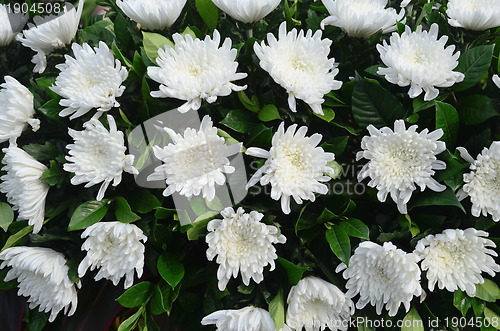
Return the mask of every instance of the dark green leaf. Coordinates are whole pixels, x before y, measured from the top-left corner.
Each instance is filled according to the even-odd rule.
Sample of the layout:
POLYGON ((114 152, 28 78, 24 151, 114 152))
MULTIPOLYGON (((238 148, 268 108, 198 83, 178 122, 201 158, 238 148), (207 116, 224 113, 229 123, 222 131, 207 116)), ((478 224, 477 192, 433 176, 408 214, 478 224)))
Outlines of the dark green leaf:
POLYGON ((241 110, 231 110, 226 116, 220 123, 237 132, 242 133, 248 133, 252 130, 256 123, 254 116, 247 111, 241 110))
POLYGON ((424 331, 424 324, 420 316, 415 308, 416 307, 412 307, 410 311, 408 313, 404 318, 402 322, 402 324, 401 331, 424 331))
POLYGON ((57 188, 60 188, 63 183, 64 183, 66 174, 61 167, 55 160, 51 160, 50 163, 50 168, 44 171, 41 177, 41 180, 51 186, 57 186, 57 188))
POLYGON ((108 205, 109 199, 104 199, 100 201, 89 201, 84 203, 77 207, 71 218, 70 222, 68 226, 68 231, 82 230, 100 221, 106 214, 110 205, 108 205))
POLYGON ((278 110, 275 105, 269 104, 270 105, 265 105, 259 112, 258 116, 259 120, 266 122, 267 122, 281 118, 279 114, 278 110))
POLYGON ((336 157, 337 156, 343 153, 345 150, 347 146, 349 137, 347 136, 343 136, 339 137, 336 137, 332 139, 329 140, 321 145, 321 146, 325 151, 334 153, 336 157))
POLYGON ((182 263, 178 261, 175 257, 167 253, 163 253, 158 259, 157 263, 157 267, 158 271, 163 279, 174 289, 181 280, 184 276, 184 267, 182 263))
POLYGON ((338 225, 350 236, 364 239, 369 240, 369 230, 368 226, 358 219, 352 218, 347 219, 349 220, 343 221, 338 225))
POLYGON ((45 326, 48 320, 49 314, 44 312, 40 312, 34 309, 29 311, 29 318, 28 329, 31 331, 41 331, 45 326))
POLYGON ((294 286, 301 280, 304 273, 309 268, 305 267, 300 267, 287 260, 280 257, 278 257, 276 261, 278 265, 282 267, 285 271, 287 274, 288 279, 290 283, 290 285, 294 286))
POLYGON ((448 104, 440 102, 436 102, 436 129, 440 128, 444 131, 444 135, 441 139, 445 142, 447 146, 451 147, 455 145, 455 142, 458 136, 459 124, 459 118, 458 113, 454 107, 448 104))
POLYGON ((23 228, 14 234, 9 237, 6 242, 2 249, 0 251, 2 251, 8 248, 13 246, 25 236, 33 230, 33 227, 34 226, 30 225, 23 228))
POLYGON ((326 231, 326 239, 335 255, 339 258, 339 260, 343 262, 348 265, 350 257, 351 252, 349 251, 351 250, 349 238, 347 233, 340 227, 334 224, 331 228, 326 231))
POLYGON ((239 91, 238 94, 239 99, 243 105, 244 107, 253 112, 258 113, 260 110, 260 106, 256 97, 253 97, 252 100, 248 97, 244 91, 239 91))
POLYGON ((398 100, 388 91, 379 85, 357 76, 352 96, 352 110, 354 118, 359 125, 364 128, 371 124, 378 128, 386 126, 393 127, 395 120, 404 118, 405 110, 398 100))
POLYGON ((47 117, 51 119, 58 120, 60 120, 60 116, 58 115, 62 108, 59 104, 59 100, 57 99, 52 99, 45 104, 38 110, 47 117))
POLYGON ((449 187, 445 191, 441 192, 435 192, 428 189, 421 194, 417 195, 409 201, 408 207, 408 211, 416 207, 429 206, 455 206, 461 209, 465 214, 465 210, 461 203, 458 200, 454 192, 449 187))
POLYGON ((10 205, 4 202, 0 202, 0 228, 1 228, 6 232, 11 223, 14 221, 14 213, 10 205))
POLYGON ((195 1, 198 12, 207 26, 210 30, 214 30, 217 25, 219 17, 219 10, 217 6, 215 6, 211 0, 197 0, 195 1))
POLYGON ((151 283, 146 281, 147 282, 142 282, 131 287, 116 300, 123 306, 129 308, 137 307, 147 302, 151 296, 153 292, 155 286, 151 283))
POLYGON ((454 70, 465 74, 464 80, 460 83, 454 85, 453 90, 461 91, 469 88, 480 82, 484 76, 486 76, 492 60, 494 45, 486 45, 475 47, 463 53, 460 57, 458 66, 454 70))
POLYGON ((52 160, 56 158, 59 154, 59 153, 55 144, 51 142, 45 142, 43 145, 34 143, 23 146, 23 150, 33 157, 39 161, 43 161, 52 160))
POLYGON ((177 298, 180 292, 180 286, 178 286, 174 289, 171 288, 171 286, 162 281, 156 286, 150 303, 151 307, 151 312, 156 315, 166 312, 169 316, 172 308, 173 303, 177 298))
POLYGON ((476 125, 484 122, 489 119, 500 115, 493 106, 491 99, 484 95, 473 95, 465 97, 461 100, 460 119, 463 124, 470 125, 476 125))
POLYGON ((284 303, 283 290, 281 287, 277 294, 269 304, 269 312, 274 321, 276 325, 276 329, 279 330, 284 327, 285 321, 285 312, 284 303))
POLYGON ((133 212, 132 211, 130 206, 125 198, 121 197, 117 197, 115 201, 116 203, 115 216, 117 220, 123 223, 130 223, 140 219, 140 216, 139 216, 133 212))
POLYGON ((130 205, 132 210, 139 213, 148 213, 156 208, 161 206, 161 202, 147 189, 140 189, 132 193, 128 201, 130 205))
POLYGON ((142 307, 140 307, 138 311, 121 323, 117 331, 129 331, 133 329, 137 323, 140 318, 142 313, 143 313, 144 308, 142 307))

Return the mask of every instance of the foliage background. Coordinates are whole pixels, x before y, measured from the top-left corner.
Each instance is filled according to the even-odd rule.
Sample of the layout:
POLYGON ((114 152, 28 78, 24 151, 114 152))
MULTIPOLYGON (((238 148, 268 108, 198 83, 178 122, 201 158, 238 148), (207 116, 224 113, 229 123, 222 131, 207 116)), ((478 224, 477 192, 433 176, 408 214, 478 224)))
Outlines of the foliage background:
MULTIPOLYGON (((499 101, 500 91, 491 81, 491 76, 500 71, 500 29, 472 32, 448 26, 445 13, 446 0, 439 10, 432 9, 433 2, 417 1, 407 16, 407 24, 413 28, 422 24, 425 30, 433 23, 439 24, 439 36, 446 34, 462 55, 457 70, 466 74, 465 81, 448 89, 441 89, 437 99, 425 103, 422 96, 413 100, 407 96, 407 89, 389 83, 375 73, 381 62, 375 46, 391 34, 377 34, 366 40, 350 38, 337 28, 328 25, 322 35, 333 40, 330 54, 339 64, 340 74, 335 78, 344 82, 341 90, 329 93, 324 104, 325 116, 317 116, 301 101, 297 113, 289 112, 286 93, 258 64, 252 43, 265 39, 267 32, 276 34, 281 21, 286 20, 289 27, 318 30, 327 12, 319 0, 285 0, 265 19, 253 26, 239 23, 222 13, 208 0, 189 0, 176 24, 159 34, 141 30, 121 13, 114 1, 87 1, 75 42, 96 46, 102 39, 129 70, 125 93, 119 100, 121 107, 110 111, 126 134, 146 120, 181 105, 184 101, 152 98, 148 93, 159 85, 146 76, 146 67, 153 65, 156 50, 170 40, 173 33, 188 33, 202 38, 217 28, 223 37, 229 37, 238 51, 239 71, 250 75, 241 82, 249 86, 246 91, 219 98, 215 104, 203 103, 199 117, 209 113, 227 139, 235 139, 250 147, 269 149, 271 138, 281 121, 309 126, 309 134, 316 132, 323 134, 323 149, 334 153, 343 170, 330 184, 331 191, 314 202, 298 206, 292 203, 292 213, 286 216, 264 190, 253 188, 240 206, 265 213, 265 223, 277 225, 287 238, 286 245, 278 245, 278 268, 272 272, 266 271, 263 283, 244 286, 239 278, 231 280, 224 293, 217 290, 216 263, 206 261, 206 222, 215 217, 200 199, 193 199, 191 206, 198 217, 196 225, 180 227, 172 199, 163 197, 161 191, 137 188, 132 176, 126 175, 118 188, 110 188, 102 202, 94 201, 97 188, 86 189, 69 184, 70 174, 62 170, 67 144, 71 143, 66 127, 80 130, 91 114, 73 121, 59 117, 59 97, 49 90, 59 72, 55 68, 71 51, 69 47, 49 55, 47 69, 42 75, 32 74, 31 51, 16 42, 0 50, 0 76, 12 75, 31 90, 35 97, 37 116, 42 122, 39 132, 26 131, 17 144, 49 168, 43 179, 52 186, 47 199, 46 223, 39 234, 34 235, 25 221, 13 222, 5 196, 0 196, 0 247, 19 245, 47 246, 65 254, 71 267, 71 278, 77 281, 76 268, 83 258, 81 229, 101 220, 133 221, 147 234, 145 275, 127 293, 105 281, 96 282, 88 275, 82 281, 77 312, 71 319, 60 315, 54 323, 46 326, 47 314, 27 310, 24 299, 16 297, 15 282, 3 283, 6 270, 0 271, 0 321, 7 329, 52 330, 129 329, 135 325, 138 330, 200 330, 202 317, 216 310, 241 308, 250 304, 269 309, 278 324, 282 324, 289 290, 304 275, 318 276, 344 289, 345 280, 333 271, 339 263, 347 260, 360 241, 368 239, 378 243, 389 241, 409 253, 421 237, 450 228, 475 228, 489 231, 491 239, 499 246, 498 227, 489 217, 471 217, 469 200, 458 201, 454 195, 469 167, 454 150, 458 146, 465 146, 473 157, 500 137, 499 101), (447 191, 415 193, 409 204, 409 216, 400 215, 392 200, 381 204, 376 198, 376 190, 361 186, 363 194, 354 193, 357 171, 363 166, 354 160, 368 124, 392 127, 395 119, 417 124, 420 130, 442 128, 448 150, 438 157, 447 162, 447 170, 438 172, 437 179, 448 186, 447 191), (90 16, 97 4, 111 8, 106 15, 90 16)), ((421 303, 415 298, 408 316, 402 308, 393 320, 406 318, 428 320, 439 319, 441 329, 454 329, 446 324, 446 318, 499 316, 500 308, 496 303, 500 295, 497 276, 478 288, 477 298, 470 298, 460 291, 453 293, 443 290, 427 291, 427 299, 421 303)), ((387 315, 377 316, 373 307, 368 306, 354 315, 375 319, 389 319, 387 315)), ((263 162, 247 158, 248 172, 253 173, 263 162)), ((399 1, 389 1, 394 8, 399 8, 399 1)))

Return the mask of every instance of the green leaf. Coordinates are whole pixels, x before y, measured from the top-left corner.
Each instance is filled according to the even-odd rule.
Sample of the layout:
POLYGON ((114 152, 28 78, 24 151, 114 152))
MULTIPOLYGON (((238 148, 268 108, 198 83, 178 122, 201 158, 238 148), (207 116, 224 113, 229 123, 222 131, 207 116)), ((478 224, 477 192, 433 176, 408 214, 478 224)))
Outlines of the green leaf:
POLYGON ((485 301, 490 302, 494 302, 498 299, 500 299, 500 290, 497 284, 492 281, 488 279, 484 279, 484 283, 482 284, 476 284, 476 297, 485 301))
POLYGON ((357 75, 352 96, 352 110, 354 118, 359 125, 364 128, 371 124, 378 128, 385 127, 383 126, 393 127, 395 120, 404 118, 405 110, 399 101, 388 91, 379 85, 371 82, 357 75))
POLYGON ((18 242, 25 236, 31 232, 32 232, 34 226, 30 225, 23 228, 14 234, 9 237, 0 252, 8 248, 13 246, 18 242))
POLYGON ((350 243, 348 235, 342 228, 337 225, 333 225, 330 229, 327 229, 326 234, 326 239, 330 246, 333 252, 339 259, 341 261, 348 265, 351 251, 350 243))
POLYGON ((336 156, 342 154, 345 150, 347 146, 349 137, 347 136, 342 136, 340 137, 336 137, 332 139, 329 140, 321 145, 321 146, 325 151, 334 153, 335 155, 336 156))
POLYGON ((152 297, 150 302, 151 310, 152 314, 157 315, 165 312, 169 315, 172 308, 173 303, 177 298, 180 292, 180 285, 174 289, 171 288, 171 286, 162 281, 156 286, 152 297))
POLYGON ((244 107, 253 112, 258 113, 260 110, 260 106, 256 97, 253 97, 252 100, 248 97, 244 91, 239 91, 238 94, 239 99, 241 103, 242 103, 244 107))
POLYGON ((29 317, 28 330, 33 331, 42 331, 46 324, 48 320, 49 314, 44 312, 40 312, 37 310, 30 310, 29 315, 29 317))
POLYGON ((410 311, 408 313, 404 318, 402 322, 401 331, 424 331, 424 324, 420 316, 415 308, 416 307, 412 307, 410 311))
POLYGON ((253 128, 255 126, 256 122, 253 115, 247 111, 241 110, 231 110, 226 116, 220 123, 233 130, 240 133, 246 133, 250 132, 253 128))
POLYGON ((130 206, 125 198, 121 197, 117 197, 115 201, 116 203, 115 216, 117 220, 123 223, 130 223, 140 219, 140 216, 139 216, 133 212, 132 211, 130 206))
POLYGON ((368 226, 358 219, 352 218, 347 219, 349 220, 343 221, 339 224, 339 225, 349 236, 369 240, 369 230, 368 226))
POLYGON ((198 238, 206 233, 206 228, 208 224, 211 220, 215 218, 215 216, 219 214, 218 213, 213 211, 208 211, 205 215, 201 215, 201 216, 197 218, 198 220, 194 222, 192 226, 187 232, 187 234, 188 240, 193 241, 197 240, 198 238))
POLYGON ((285 312, 284 303, 283 290, 281 287, 277 294, 269 304, 269 312, 274 321, 276 325, 276 330, 279 330, 284 327, 285 321, 285 312))
POLYGON ((466 295, 463 291, 457 289, 454 293, 454 297, 453 302, 454 306, 461 312, 462 316, 466 316, 467 312, 470 308, 472 303, 470 297, 466 295))
POLYGON ((82 230, 98 222, 103 219, 107 212, 109 207, 108 203, 109 201, 108 199, 104 199, 100 201, 95 200, 86 202, 77 207, 70 220, 68 227, 68 231, 82 230))
POLYGON ((485 307, 484 309, 484 313, 483 326, 484 324, 488 325, 488 323, 492 327, 498 330, 500 330, 500 315, 499 315, 492 310, 487 307, 485 307))
POLYGON ((461 122, 466 125, 476 125, 484 122, 489 119, 500 115, 495 109, 493 105, 492 100, 488 97, 484 95, 474 95, 465 97, 461 100, 460 117, 461 122))
POLYGON ((50 168, 44 171, 41 177, 41 180, 51 186, 57 186, 59 189, 64 182, 65 180, 65 173, 59 164, 55 160, 51 160, 50 163, 50 168))
POLYGON ((52 160, 59 156, 58 150, 56 146, 53 142, 46 141, 43 145, 34 143, 23 146, 22 149, 37 160, 40 161, 45 161, 52 160))
POLYGON ((267 122, 278 119, 281 119, 279 112, 276 106, 271 104, 269 104, 262 107, 262 108, 259 112, 258 116, 259 120, 264 121, 262 122, 267 122))
POLYGON ((142 31, 143 37, 143 41, 144 49, 148 57, 152 62, 156 63, 156 59, 158 56, 158 50, 167 46, 175 48, 174 43, 167 38, 160 34, 156 33, 146 32, 142 31))
POLYGON ((1 228, 6 232, 11 223, 14 221, 14 213, 10 205, 4 202, 0 202, 0 228, 1 228))
POLYGON ((157 263, 157 267, 158 271, 163 279, 172 287, 172 289, 176 287, 179 282, 181 281, 184 276, 184 267, 182 263, 178 261, 175 257, 167 253, 163 253, 158 259, 157 263))
POLYGON ((195 1, 198 12, 207 26, 210 30, 214 30, 216 28, 219 18, 219 10, 217 6, 215 6, 211 0, 197 0, 195 1))
POLYGON ((121 13, 119 13, 116 17, 114 21, 114 31, 116 36, 116 40, 118 44, 119 45, 125 49, 130 49, 133 44, 133 40, 130 33, 128 29, 129 25, 129 20, 121 13))
POLYGON ((118 331, 129 331, 133 329, 137 323, 141 316, 144 310, 144 307, 140 307, 138 311, 121 323, 118 329, 118 331))
POLYGON ((456 140, 458 136, 459 124, 459 118, 458 113, 455 108, 451 105, 437 101, 436 106, 436 129, 440 128, 444 131, 444 135, 441 139, 445 142, 448 147, 454 146, 456 140))
POLYGON ((147 189, 140 189, 132 193, 128 201, 130 205, 132 210, 136 212, 145 214, 161 206, 161 202, 147 189))
POLYGON ((131 287, 125 292, 116 300, 123 306, 129 308, 137 307, 147 302, 151 296, 155 286, 151 283, 146 281, 135 285, 131 287))
POLYGON ((322 115, 314 113, 314 115, 329 123, 330 122, 335 118, 335 113, 332 109, 328 108, 323 108, 323 110, 324 114, 322 115))
POLYGON ((305 267, 300 267, 285 259, 280 257, 278 257, 276 261, 278 265, 282 267, 285 271, 287 275, 290 285, 294 286, 301 280, 304 273, 309 268, 305 267))
POLYGON ((1 271, 0 272, 0 290, 3 291, 12 290, 16 288, 17 288, 18 283, 16 279, 13 279, 7 282, 5 282, 5 278, 9 270, 5 269, 1 271))
POLYGON ((408 211, 416 207, 429 206, 455 206, 461 209, 464 213, 466 212, 464 208, 457 198, 453 190, 448 187, 445 191, 441 192, 435 192, 427 190, 422 193, 417 195, 409 202, 408 207, 408 211))
POLYGON ((133 65, 131 61, 124 56, 121 51, 118 47, 114 41, 112 45, 112 50, 114 54, 114 55, 128 70, 132 69, 133 65))
POLYGON ((460 56, 458 65, 454 70, 465 74, 464 80, 460 83, 454 85, 453 89, 457 91, 461 91, 469 88, 480 82, 487 74, 492 60, 493 55, 494 45, 486 45, 475 47, 465 52, 460 56))

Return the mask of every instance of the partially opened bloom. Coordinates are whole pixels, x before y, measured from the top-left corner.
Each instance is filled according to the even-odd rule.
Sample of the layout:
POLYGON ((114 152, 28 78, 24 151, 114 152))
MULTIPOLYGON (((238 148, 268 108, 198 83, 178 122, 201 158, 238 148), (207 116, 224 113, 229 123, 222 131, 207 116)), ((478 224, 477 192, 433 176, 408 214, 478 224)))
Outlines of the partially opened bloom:
POLYGON ((47 167, 39 162, 23 150, 18 147, 13 143, 9 147, 2 150, 5 154, 2 161, 5 166, 1 169, 7 173, 1 176, 0 192, 6 194, 8 202, 13 205, 13 210, 18 211, 18 220, 28 220, 28 224, 33 226, 33 233, 38 233, 43 225, 45 209, 45 200, 50 186, 41 181, 42 176, 47 167))
POLYGON ((76 185, 86 183, 85 187, 87 188, 102 182, 96 199, 100 201, 104 196, 106 190, 112 181, 115 187, 121 182, 122 176, 122 172, 127 172, 131 174, 137 174, 138 170, 133 167, 134 156, 125 154, 126 148, 124 144, 124 133, 118 130, 115 121, 112 116, 108 115, 109 132, 100 121, 94 118, 84 124, 84 130, 79 132, 69 128, 69 134, 74 140, 74 144, 67 145, 69 156, 65 156, 68 162, 63 165, 64 170, 76 174, 71 179, 71 184, 76 185))
POLYGON ((298 128, 296 124, 292 125, 285 131, 284 122, 282 122, 273 137, 270 152, 259 148, 248 148, 246 154, 267 159, 265 163, 252 177, 247 184, 247 188, 253 186, 260 180, 261 185, 272 184, 271 197, 275 200, 281 200, 281 205, 283 212, 288 215, 291 211, 290 206, 290 197, 294 197, 295 202, 301 205, 303 200, 315 201, 315 193, 324 194, 328 193, 328 187, 323 183, 332 179, 324 173, 334 174, 334 170, 326 164, 334 159, 334 154, 325 152, 321 147, 317 147, 322 138, 321 134, 316 133, 309 137, 304 136, 309 128, 305 126, 298 128))
POLYGON ((21 13, 15 13, 11 11, 7 5, 0 4, 0 47, 9 45, 15 37, 18 32, 21 31, 28 19, 28 15, 21 13))
POLYGON ((32 119, 35 112, 33 105, 33 95, 26 87, 21 84, 14 78, 10 76, 4 76, 5 83, 1 84, 0 95, 0 143, 4 142, 10 139, 15 139, 19 137, 28 124, 32 127, 33 131, 37 131, 40 126, 40 121, 37 119, 32 119))
POLYGON ((252 0, 212 0, 215 5, 234 19, 246 23, 251 23, 259 21, 270 13, 280 4, 281 0, 262 0, 258 1, 252 0))
POLYGON ((383 33, 392 32, 396 30, 396 23, 400 21, 404 21, 404 9, 398 13, 394 8, 386 8, 388 0, 322 0, 330 15, 320 23, 323 30, 324 25, 331 25, 339 27, 351 37, 367 38, 379 31, 383 33))
POLYGON ((492 256, 499 256, 494 250, 496 246, 494 242, 485 238, 489 234, 484 231, 478 231, 474 228, 470 228, 465 230, 455 229, 445 229, 442 234, 430 235, 422 239, 417 244, 414 253, 422 260, 421 267, 423 271, 427 271, 426 276, 428 280, 429 291, 433 291, 437 282, 439 289, 445 288, 452 293, 459 289, 466 292, 468 296, 474 297, 476 293, 476 284, 481 284, 485 282, 481 274, 484 271, 494 277, 496 272, 500 272, 500 266, 496 264, 492 256))
POLYGON ((207 227, 208 233, 206 237, 206 242, 208 243, 207 258, 212 261, 217 255, 216 261, 219 265, 217 276, 219 281, 218 286, 221 291, 225 289, 228 282, 231 277, 236 278, 239 272, 241 272, 243 283, 248 286, 251 278, 258 284, 263 280, 263 269, 269 264, 271 272, 275 268, 276 250, 273 245, 279 243, 283 244, 286 240, 285 236, 278 234, 278 230, 275 226, 263 224, 261 221, 264 215, 254 210, 247 214, 241 206, 235 213, 234 208, 228 207, 221 212, 222 219, 211 220, 207 227))
POLYGON ((300 99, 307 103, 316 114, 323 114, 322 105, 324 101, 323 96, 331 91, 340 89, 342 82, 334 79, 339 72, 333 58, 328 58, 332 42, 329 38, 321 39, 323 31, 319 30, 313 34, 311 29, 304 34, 303 30, 292 29, 288 34, 285 21, 280 25, 278 40, 271 32, 267 36, 268 46, 264 41, 260 44, 254 42, 254 50, 260 61, 261 68, 267 71, 276 83, 285 88, 288 94, 288 101, 290 109, 294 112, 296 111, 296 98, 300 99))
POLYGON ((240 152, 242 144, 226 145, 224 138, 217 135, 217 130, 208 114, 203 119, 199 130, 192 128, 187 128, 182 135, 166 127, 162 129, 170 136, 172 142, 165 147, 153 146, 154 155, 164 164, 157 167, 154 173, 148 176, 148 181, 165 180, 168 187, 164 190, 163 195, 168 196, 176 192, 189 198, 200 194, 209 201, 215 199, 216 187, 225 184, 226 180, 225 174, 232 174, 236 169, 230 165, 229 157, 240 152))
POLYGON ((187 0, 167 0, 169 1, 161 0, 117 0, 116 5, 130 18, 150 30, 162 30, 172 25, 176 21, 185 5, 187 0))
POLYGON ((500 26, 500 2, 495 0, 448 0, 446 15, 449 17, 448 22, 451 26, 463 28, 468 30, 481 31, 500 26))
POLYGON ((215 325, 219 331, 276 331, 276 326, 268 311, 255 307, 250 306, 237 310, 220 310, 212 313, 204 317, 201 322, 202 325, 215 325))
POLYGON ((143 244, 147 239, 140 228, 133 224, 128 224, 117 222, 101 222, 88 227, 81 235, 82 238, 87 238, 82 246, 82 250, 87 251, 86 257, 82 260, 78 268, 78 273, 79 277, 83 277, 89 267, 92 272, 95 269, 100 269, 94 279, 97 281, 103 278, 112 281, 115 286, 125 277, 124 288, 129 288, 133 283, 135 270, 139 279, 143 275, 144 259, 145 246, 143 244))
POLYGON ((410 85, 408 94, 411 98, 415 98, 425 91, 424 101, 432 100, 437 97, 439 93, 438 87, 449 87, 464 80, 465 75, 460 72, 452 71, 458 64, 458 60, 460 52, 453 53, 456 47, 453 45, 444 48, 449 36, 444 35, 438 41, 438 25, 433 23, 429 31, 422 31, 422 25, 417 27, 416 31, 412 32, 410 27, 406 26, 404 34, 393 33, 390 39, 390 45, 384 40, 383 45, 377 44, 377 50, 379 51, 381 59, 387 68, 379 67, 377 74, 385 76, 386 80, 392 83, 403 87, 410 85))
POLYGON ((394 131, 387 127, 376 129, 372 124, 367 127, 370 135, 363 137, 361 144, 362 151, 357 152, 356 160, 364 158, 369 161, 358 174, 358 180, 361 181, 368 177, 372 180, 367 184, 378 189, 377 197, 381 202, 385 201, 389 192, 393 201, 397 203, 398 211, 403 214, 407 214, 407 204, 417 186, 423 191, 427 187, 434 191, 439 192, 443 191, 446 187, 438 182, 432 177, 436 170, 442 170, 446 168, 446 163, 435 157, 446 149, 445 143, 437 140, 444 134, 441 129, 430 132, 427 128, 417 134, 417 125, 410 126, 406 131, 404 120, 397 120, 394 125, 394 131))
POLYGON ((472 203, 472 207, 471 212, 473 216, 478 217, 482 214, 485 218, 489 213, 495 222, 500 221, 500 184, 499 180, 500 172, 500 141, 494 141, 489 148, 484 148, 475 161, 465 149, 461 147, 456 149, 460 151, 462 158, 471 163, 470 168, 471 172, 463 175, 464 185, 457 193, 458 198, 461 200, 469 196, 472 203))
POLYGON ((33 309, 37 307, 40 312, 50 312, 49 322, 53 322, 59 312, 64 309, 64 313, 70 316, 74 313, 77 307, 78 298, 75 286, 68 277, 69 268, 66 264, 66 260, 64 255, 49 248, 20 246, 8 248, 0 253, 0 260, 3 260, 0 269, 8 266, 12 268, 7 272, 4 281, 7 282, 17 278, 19 288, 18 295, 28 297, 29 308, 33 309))
POLYGON ((15 38, 19 41, 26 47, 30 48, 38 54, 33 56, 32 62, 35 66, 33 72, 43 73, 47 65, 46 56, 58 48, 64 47, 70 43, 75 36, 78 28, 84 3, 84 0, 80 0, 76 10, 71 4, 66 4, 61 12, 57 15, 50 15, 43 17, 37 16, 33 19, 35 24, 28 23, 29 29, 23 31, 15 38))
POLYGON ((105 43, 101 41, 98 46, 93 49, 86 43, 81 46, 73 42, 72 49, 74 54, 74 58, 68 55, 65 56, 66 62, 55 67, 61 71, 56 79, 55 86, 50 87, 53 91, 61 96, 60 105, 66 108, 61 111, 58 115, 64 117, 70 115, 70 120, 79 117, 87 113, 93 108, 97 108, 98 115, 120 105, 115 99, 121 96, 125 89, 124 85, 121 85, 128 75, 126 68, 122 67, 118 59, 115 60, 112 52, 105 43))
POLYGON ((408 313, 413 296, 420 296, 423 292, 420 283, 421 272, 417 264, 418 259, 416 255, 406 253, 388 241, 381 246, 372 242, 367 241, 361 243, 350 258, 348 267, 343 263, 337 267, 336 272, 344 270, 342 274, 347 281, 346 285, 347 291, 346 296, 352 298, 359 294, 360 296, 356 304, 356 309, 362 309, 369 303, 376 308, 376 314, 381 315, 384 305, 390 316, 395 316, 402 303, 408 313))
POLYGON ((493 81, 498 88, 500 88, 500 79, 499 75, 494 75, 492 78, 493 81))
POLYGON ((246 90, 246 86, 238 86, 231 82, 247 77, 247 73, 237 73, 238 62, 235 61, 238 50, 231 48, 231 40, 227 37, 219 48, 221 38, 219 32, 215 30, 212 38, 207 35, 203 41, 197 38, 193 40, 189 34, 183 36, 177 33, 172 36, 175 43, 175 48, 168 46, 159 49, 156 61, 159 67, 148 67, 147 72, 149 76, 160 84, 159 91, 152 91, 151 96, 159 98, 169 97, 188 101, 177 109, 183 114, 191 109, 198 110, 203 99, 210 103, 215 102, 219 96, 228 96, 234 91, 246 90))
POLYGON ((333 284, 316 277, 308 277, 299 281, 299 283, 290 290, 287 301, 288 305, 286 316, 287 325, 294 330, 298 330, 315 331, 323 330, 327 327, 331 330, 347 330, 348 322, 351 316, 354 312, 354 302, 349 298, 333 284))

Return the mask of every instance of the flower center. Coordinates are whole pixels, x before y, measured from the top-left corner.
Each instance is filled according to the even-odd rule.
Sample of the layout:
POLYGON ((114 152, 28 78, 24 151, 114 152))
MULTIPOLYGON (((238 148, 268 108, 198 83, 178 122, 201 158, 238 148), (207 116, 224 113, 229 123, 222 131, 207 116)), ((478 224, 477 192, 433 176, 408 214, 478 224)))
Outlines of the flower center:
POLYGON ((289 62, 293 69, 304 72, 307 71, 311 70, 311 66, 308 62, 306 58, 302 55, 296 55, 292 57, 291 57, 289 61, 289 62))

